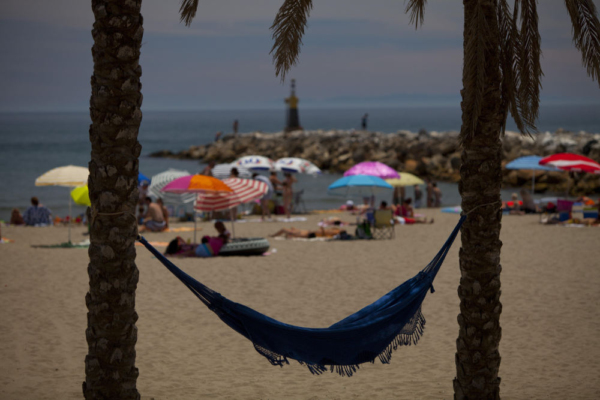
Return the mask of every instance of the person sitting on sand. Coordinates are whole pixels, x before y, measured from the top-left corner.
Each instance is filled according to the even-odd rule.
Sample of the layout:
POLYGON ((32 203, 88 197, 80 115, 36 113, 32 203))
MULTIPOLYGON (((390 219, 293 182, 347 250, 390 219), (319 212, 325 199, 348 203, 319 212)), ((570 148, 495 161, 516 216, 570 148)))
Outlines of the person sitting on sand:
POLYGON ((51 214, 52 214, 50 210, 44 206, 40 204, 37 197, 32 197, 31 202, 32 206, 29 207, 23 215, 23 220, 27 226, 44 226, 48 225, 52 223, 51 214))
POLYGON ((25 221, 24 221, 23 217, 20 212, 17 208, 16 208, 12 210, 10 222, 11 225, 25 225, 25 221))
POLYGON ((396 217, 402 218, 402 221, 406 224, 429 223, 435 223, 433 218, 429 221, 425 218, 416 218, 414 215, 414 210, 412 206, 412 198, 409 197, 404 200, 403 204, 396 208, 395 213, 396 217))
POLYGON ((200 244, 189 244, 182 238, 178 236, 170 242, 165 251, 165 255, 168 255, 180 257, 201 257, 203 258, 217 256, 224 245, 228 243, 230 237, 230 233, 226 229, 224 225, 221 221, 217 221, 214 225, 215 229, 217 230, 218 236, 212 237, 207 235, 202 238, 200 244))
POLYGON ((139 232, 143 232, 147 231, 158 232, 164 230, 166 225, 162 210, 159 204, 153 203, 151 197, 146 197, 145 202, 147 206, 147 210, 143 220, 143 226, 140 227, 139 232))
POLYGON ((523 215, 526 213, 525 212, 521 210, 521 206, 520 206, 517 193, 512 193, 511 197, 511 201, 512 205, 511 205, 507 203, 506 205, 506 209, 508 209, 510 215, 523 215))
POLYGON ((168 230, 169 228, 169 213, 162 199, 163 198, 158 198, 157 201, 157 203, 161 209, 163 216, 163 218, 165 222, 165 226, 163 230, 168 230))
POLYGON ((523 188, 520 191, 521 196, 523 205, 522 203, 521 211, 522 211, 526 214, 538 213, 540 211, 538 206, 534 202, 533 198, 527 189, 523 188))
POLYGON ((270 237, 276 237, 281 236, 287 238, 313 238, 320 237, 331 238, 341 233, 346 231, 342 229, 333 227, 327 228, 322 227, 315 231, 292 228, 284 228, 275 233, 270 237))

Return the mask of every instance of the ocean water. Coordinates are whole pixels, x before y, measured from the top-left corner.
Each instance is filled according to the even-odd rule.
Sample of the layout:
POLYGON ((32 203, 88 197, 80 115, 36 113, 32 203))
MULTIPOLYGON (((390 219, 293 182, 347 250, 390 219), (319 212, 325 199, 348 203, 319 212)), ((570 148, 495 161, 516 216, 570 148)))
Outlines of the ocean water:
MULTIPOLYGON (((64 216, 68 213, 69 189, 60 187, 35 187, 34 182, 36 178, 52 168, 67 165, 87 166, 90 158, 89 127, 91 122, 87 112, 75 113, 30 113, 0 114, 0 219, 9 220, 11 208, 18 208, 23 212, 29 205, 29 198, 36 196, 57 215, 64 216)), ((262 131, 267 132, 281 131, 285 123, 285 109, 270 110, 241 110, 166 112, 149 111, 144 113, 139 135, 143 150, 140 159, 140 171, 149 177, 170 168, 184 169, 194 173, 201 170, 202 165, 195 161, 150 158, 147 154, 164 149, 177 151, 185 149, 192 145, 204 144, 212 141, 217 130, 229 134, 234 119, 238 119, 240 132, 262 131)), ((461 121, 459 107, 406 108, 356 109, 300 109, 300 120, 305 129, 359 129, 361 117, 365 112, 369 113, 369 129, 388 133, 404 130, 417 131, 422 128, 431 131, 459 130, 461 121)), ((572 131, 600 132, 600 113, 597 106, 548 106, 541 109, 538 127, 541 131, 553 131, 562 128, 572 131)), ((326 195, 326 187, 341 176, 326 173, 317 177, 299 176, 298 189, 305 189, 304 198, 307 209, 336 208, 347 199, 326 195)), ((440 183, 444 205, 451 206, 460 204, 457 185, 440 183)), ((73 215, 85 212, 84 207, 74 207, 73 215)), ((509 119, 507 129, 516 130, 513 122, 509 119)), ((512 191, 505 190, 502 197, 508 199, 512 191)), ((406 195, 412 195, 409 188, 406 195)))

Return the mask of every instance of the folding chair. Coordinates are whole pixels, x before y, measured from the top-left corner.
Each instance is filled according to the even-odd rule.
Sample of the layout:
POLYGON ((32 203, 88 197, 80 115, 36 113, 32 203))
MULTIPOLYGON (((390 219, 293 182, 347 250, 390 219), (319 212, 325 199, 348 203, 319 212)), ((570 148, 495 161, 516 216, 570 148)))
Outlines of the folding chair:
POLYGON ((375 210, 374 215, 374 222, 371 229, 372 234, 374 239, 391 239, 395 237, 394 225, 392 221, 393 217, 393 210, 375 210))
POLYGON ((302 213, 306 215, 307 211, 303 198, 304 189, 301 190, 294 193, 293 194, 292 213, 297 214, 302 213))

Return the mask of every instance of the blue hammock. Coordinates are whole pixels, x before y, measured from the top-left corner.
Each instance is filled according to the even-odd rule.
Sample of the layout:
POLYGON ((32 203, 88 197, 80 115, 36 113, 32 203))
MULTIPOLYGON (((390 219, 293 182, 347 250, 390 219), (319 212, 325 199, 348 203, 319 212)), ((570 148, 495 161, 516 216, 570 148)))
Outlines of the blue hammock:
POLYGON ((430 263, 415 276, 391 291, 370 305, 327 328, 304 328, 282 323, 243 305, 231 301, 196 280, 173 264, 143 238, 138 239, 146 248, 179 279, 211 310, 225 323, 252 342, 259 353, 268 359, 271 364, 281 366, 289 364, 288 359, 293 359, 306 366, 314 374, 320 374, 330 369, 343 376, 352 376, 361 363, 372 362, 377 358, 383 363, 389 363, 392 353, 398 346, 416 344, 424 330, 425 320, 421 312, 421 306, 428 291, 434 292, 432 283, 451 246, 455 239, 466 216, 462 216, 457 225, 442 248, 430 263))

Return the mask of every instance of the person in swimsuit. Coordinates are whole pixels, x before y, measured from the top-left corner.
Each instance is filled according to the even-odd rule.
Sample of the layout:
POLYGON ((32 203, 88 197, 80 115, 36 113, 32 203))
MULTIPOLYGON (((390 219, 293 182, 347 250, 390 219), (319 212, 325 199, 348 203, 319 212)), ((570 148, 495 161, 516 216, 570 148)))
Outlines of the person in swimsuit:
POLYGON ((341 233, 346 231, 342 229, 333 227, 327 228, 322 227, 316 231, 312 231, 300 229, 293 228, 284 228, 275 233, 270 237, 276 237, 281 236, 287 238, 311 238, 322 237, 331 238, 341 233))

